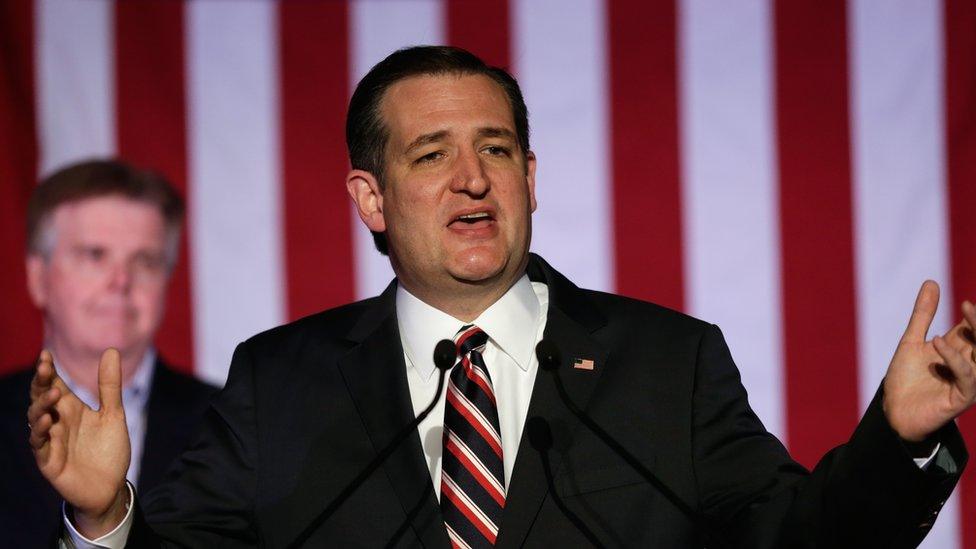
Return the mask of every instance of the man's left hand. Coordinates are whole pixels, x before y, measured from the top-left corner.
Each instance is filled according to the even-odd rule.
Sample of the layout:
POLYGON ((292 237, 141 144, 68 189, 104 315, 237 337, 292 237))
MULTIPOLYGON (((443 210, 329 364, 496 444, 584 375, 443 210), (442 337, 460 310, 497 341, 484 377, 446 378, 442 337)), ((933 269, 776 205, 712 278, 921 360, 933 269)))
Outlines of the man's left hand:
POLYGON ((973 338, 976 331, 976 307, 968 301, 962 303, 963 320, 944 335, 927 340, 927 333, 937 310, 939 299, 939 286, 933 281, 926 281, 921 287, 907 328, 899 343, 888 369, 884 383, 884 411, 891 426, 901 438, 909 442, 921 442, 976 403, 976 343, 973 338))

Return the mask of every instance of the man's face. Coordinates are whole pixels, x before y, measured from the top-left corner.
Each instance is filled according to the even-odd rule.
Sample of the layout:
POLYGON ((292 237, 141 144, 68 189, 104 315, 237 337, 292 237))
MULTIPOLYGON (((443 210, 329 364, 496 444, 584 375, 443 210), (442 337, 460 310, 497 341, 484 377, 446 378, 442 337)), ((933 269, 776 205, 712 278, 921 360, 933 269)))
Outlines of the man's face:
POLYGON ((389 87, 381 104, 381 114, 389 134, 386 155, 385 185, 378 203, 381 214, 373 230, 385 230, 395 271, 407 288, 415 292, 447 292, 494 284, 509 285, 524 271, 531 234, 531 215, 536 206, 534 191, 535 157, 518 147, 511 107, 501 86, 483 75, 447 75, 411 77, 389 87))
POLYGON ((144 352, 151 343, 162 317, 169 270, 166 257, 167 227, 158 207, 119 196, 103 196, 61 205, 52 214, 49 221, 53 236, 53 246, 47 259, 31 255, 27 261, 29 286, 34 303, 44 312, 48 343, 58 346, 69 346, 72 353, 91 353, 96 356, 109 347, 118 348, 123 354, 144 352))

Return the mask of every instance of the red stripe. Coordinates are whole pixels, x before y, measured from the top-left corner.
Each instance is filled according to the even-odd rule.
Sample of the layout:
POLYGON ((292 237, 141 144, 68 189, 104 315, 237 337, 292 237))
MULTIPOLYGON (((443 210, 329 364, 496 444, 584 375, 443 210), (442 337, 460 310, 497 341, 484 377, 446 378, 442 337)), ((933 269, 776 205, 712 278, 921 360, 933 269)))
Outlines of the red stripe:
POLYGON ((508 0, 447 0, 446 5, 447 36, 448 44, 466 49, 474 53, 490 65, 508 69, 510 61, 510 12, 508 0))
POLYGON ((466 469, 501 507, 505 507, 505 501, 504 497, 484 474, 480 470, 464 453, 450 437, 447 437, 446 447, 461 463, 466 469))
POLYGON ((462 358, 462 362, 463 370, 467 378, 481 387, 487 397, 491 400, 492 404, 496 404, 495 396, 492 387, 489 386, 486 380, 475 372, 475 369, 466 356, 462 358))
MULTIPOLYGON (((157 170, 169 178, 185 198, 187 194, 187 155, 183 3, 162 0, 149 0, 141 2, 115 2, 115 45, 118 149, 120 157, 137 165, 157 170)), ((181 256, 171 277, 165 317, 156 339, 161 354, 183 371, 192 372, 193 356, 193 322, 188 245, 188 221, 181 239, 181 256)))
POLYGON ((351 203, 343 183, 348 167, 344 138, 344 120, 349 94, 349 60, 346 2, 281 2, 279 6, 281 141, 283 180, 283 207, 288 315, 292 319, 351 301, 354 297, 351 203))
POLYGON ((474 328, 470 329, 462 334, 455 343, 458 354, 462 352, 462 348, 467 340, 474 335, 482 332, 481 328, 474 328))
POLYGON ((0 317, 0 375, 31 363, 41 345, 41 325, 40 316, 27 295, 24 265, 25 219, 26 205, 36 180, 37 158, 34 93, 34 22, 33 3, 27 0, 0 2, 0 233, 3 237, 0 241, 0 300, 3 304, 3 313, 0 317))
MULTIPOLYGON (((976 302, 976 230, 973 226, 973 212, 976 208, 976 31, 976 5, 968 0, 945 0, 945 38, 946 68, 945 73, 948 206, 952 298, 954 302, 944 302, 943 307, 952 307, 952 318, 958 318, 958 303, 965 299, 976 302)), ((962 477, 959 491, 961 504, 960 517, 962 544, 963 549, 976 549, 976 468, 970 466, 962 477)), ((971 410, 957 422, 970 444, 976 439, 976 411, 971 410)))
POLYGON ((450 389, 447 393, 447 400, 479 433, 486 442, 492 448, 499 458, 502 458, 502 448, 491 433, 482 423, 478 418, 474 417, 470 411, 460 401, 450 389))
POLYGON ((462 512, 481 534, 493 544, 496 538, 489 528, 476 516, 457 493, 451 489, 450 485, 446 483, 442 483, 442 496, 445 495, 449 498, 458 510, 462 512))
POLYGON ((858 419, 858 398, 853 243, 849 143, 846 14, 844 0, 788 0, 775 3, 776 101, 778 119, 784 349, 787 404, 787 435, 792 455, 807 467, 811 466, 830 448, 848 439, 858 419))
POLYGON ((612 134, 613 225, 615 234, 615 254, 616 288, 619 293, 681 309, 684 301, 678 129, 678 107, 676 41, 676 9, 673 1, 648 2, 643 0, 608 1, 607 33, 609 49, 610 87, 609 103, 612 134))

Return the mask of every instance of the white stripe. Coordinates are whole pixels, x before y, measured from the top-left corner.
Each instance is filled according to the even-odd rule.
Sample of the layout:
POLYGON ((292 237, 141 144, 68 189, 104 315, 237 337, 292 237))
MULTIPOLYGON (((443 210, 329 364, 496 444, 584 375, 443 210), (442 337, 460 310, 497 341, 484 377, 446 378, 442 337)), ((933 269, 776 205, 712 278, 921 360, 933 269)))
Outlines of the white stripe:
POLYGON ((445 474, 442 477, 445 484, 462 500, 461 503, 470 509, 485 526, 496 536, 499 529, 492 520, 470 499, 466 493, 461 490, 449 475, 445 474))
POLYGON ((495 490, 497 490, 498 494, 504 498, 505 491, 500 481, 483 463, 459 437, 452 431, 448 430, 448 435, 458 448, 467 458, 492 485, 495 490))
POLYGON ((452 540, 454 542, 460 546, 465 549, 470 549, 470 547, 450 525, 445 525, 448 531, 448 535, 452 540))
POLYGON ((501 442, 500 437, 497 431, 474 404, 470 402, 467 398, 456 386, 452 381, 449 385, 449 389, 455 396, 461 405, 465 407, 485 428, 486 430, 498 444, 501 448, 501 442))
POLYGON ((487 387, 491 389, 488 393, 490 397, 494 399, 494 393, 492 385, 489 378, 487 377, 487 373, 483 371, 481 367, 474 363, 469 360, 470 365, 471 363, 471 372, 484 381, 487 387))
POLYGON ((41 173, 46 174, 66 163, 94 156, 102 157, 114 155, 116 149, 115 112, 113 6, 111 2, 67 2, 56 0, 38 0, 35 27, 37 35, 36 63, 37 69, 39 168, 41 173))
MULTIPOLYGON (((940 281, 944 290, 949 279, 946 215, 943 108, 943 46, 941 2, 862 0, 849 4, 852 132, 858 309, 860 405, 866 407, 878 387, 910 315, 919 286, 927 277, 940 281)), ((947 549, 958 547, 958 508, 951 499, 924 543, 924 547, 947 549)), ((950 317, 956 313, 950 290, 944 292, 930 335, 942 333, 950 326, 950 317)))
POLYGON ((533 217, 532 247, 579 286, 603 290, 613 290, 613 248, 610 199, 609 132, 607 119, 606 40, 604 4, 598 0, 518 0, 512 4, 513 32, 513 56, 511 66, 515 68, 530 113, 531 145, 538 158, 536 193, 539 208, 533 217))
POLYGON ((193 294, 196 319, 195 343, 197 372, 210 381, 223 382, 235 343, 284 321, 283 264, 279 188, 276 7, 273 3, 232 3, 205 0, 187 3, 187 29, 190 186, 193 294))
MULTIPOLYGON (((356 85, 372 66, 394 51, 407 46, 425 44, 439 44, 443 42, 443 7, 441 2, 436 0, 371 0, 353 2, 350 7, 351 65, 352 87, 356 85)), ((376 251, 371 234, 364 226, 351 205, 350 222, 354 224, 353 245, 356 273, 356 295, 360 298, 370 297, 381 292, 394 276, 387 258, 376 251)))
POLYGON ((731 3, 716 0, 685 0, 679 5, 681 138, 685 268, 687 275, 687 305, 690 313, 721 325, 737 363, 752 406, 769 430, 782 439, 786 435, 782 371, 779 233, 772 87, 771 14, 767 0, 753 0, 731 3))

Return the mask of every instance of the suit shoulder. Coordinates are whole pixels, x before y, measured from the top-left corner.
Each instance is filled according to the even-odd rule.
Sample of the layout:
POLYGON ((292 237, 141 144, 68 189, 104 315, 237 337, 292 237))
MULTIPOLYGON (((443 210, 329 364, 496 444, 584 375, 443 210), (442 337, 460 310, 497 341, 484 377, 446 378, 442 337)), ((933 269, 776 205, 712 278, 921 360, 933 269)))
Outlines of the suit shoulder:
POLYGON ((200 400, 205 401, 220 388, 190 375, 179 371, 161 359, 157 364, 158 371, 155 376, 154 383, 156 388, 162 388, 166 393, 179 396, 184 400, 200 400))
POLYGON ((608 327, 631 326, 644 332, 650 329, 664 329, 671 334, 700 335, 714 326, 710 323, 667 307, 647 301, 610 293, 592 290, 583 290, 587 298, 603 312, 607 319, 608 327))
POLYGON ((310 343, 318 345, 338 345, 345 342, 345 337, 367 309, 374 305, 378 298, 374 297, 319 312, 256 334, 241 344, 254 354, 258 356, 270 354, 275 356, 284 350, 305 347, 310 343))

